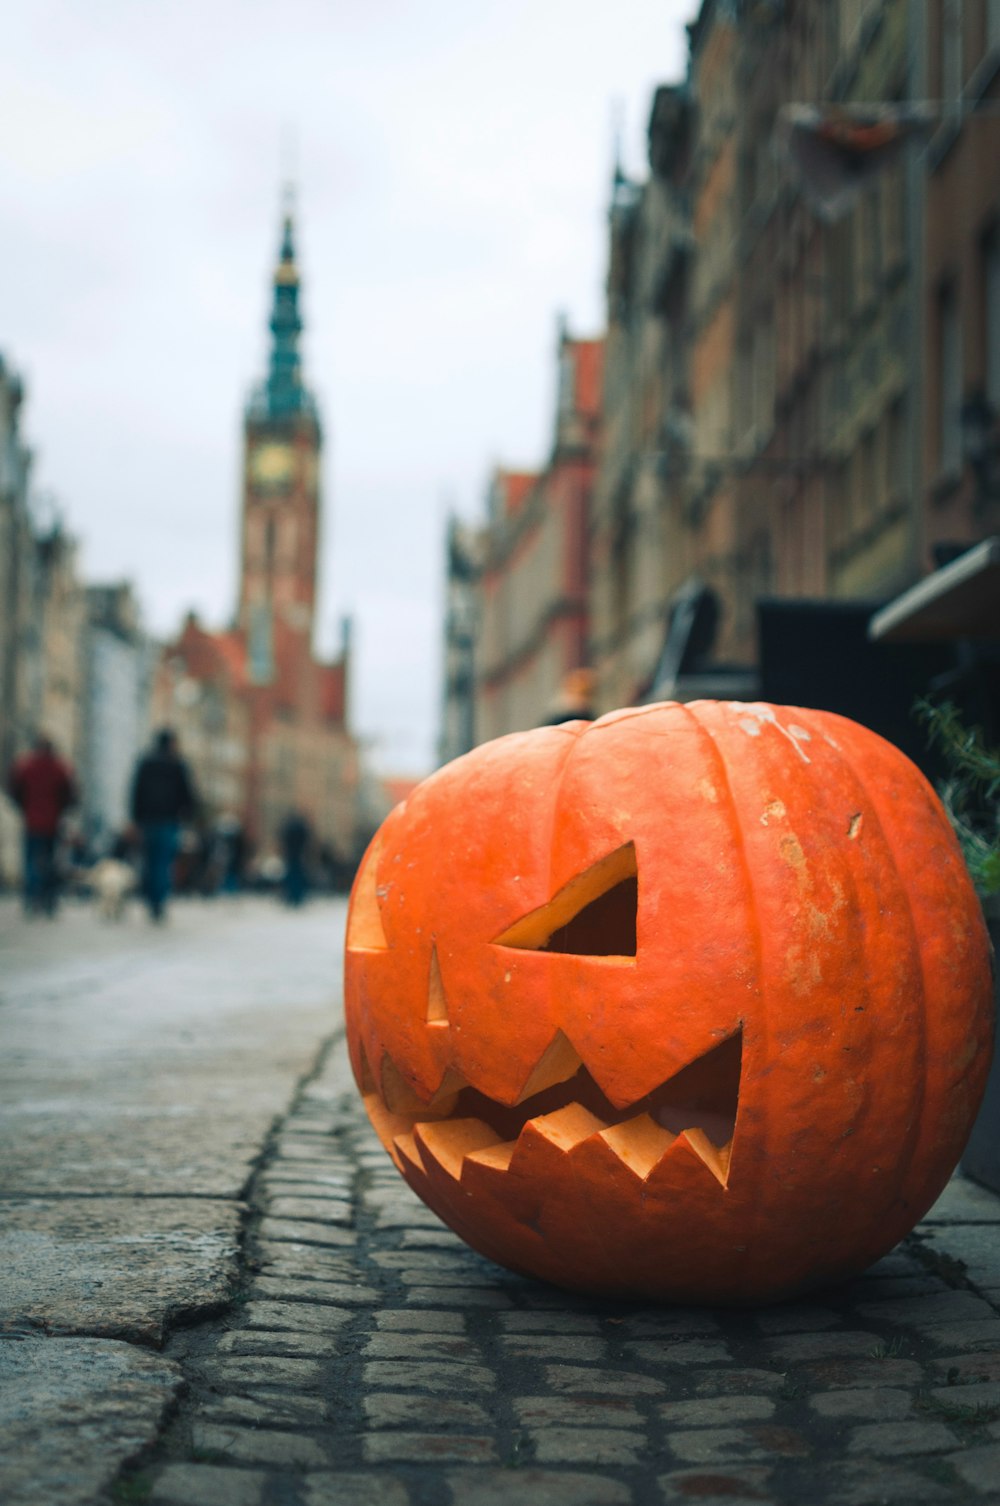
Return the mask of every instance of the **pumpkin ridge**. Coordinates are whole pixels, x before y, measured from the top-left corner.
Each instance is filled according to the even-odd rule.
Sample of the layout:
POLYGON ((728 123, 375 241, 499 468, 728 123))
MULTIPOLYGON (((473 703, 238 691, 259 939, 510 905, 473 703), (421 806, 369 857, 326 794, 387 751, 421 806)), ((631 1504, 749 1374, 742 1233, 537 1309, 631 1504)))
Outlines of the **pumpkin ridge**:
MULTIPOLYGON (((913 959, 920 986, 920 996, 916 1007, 919 1023, 914 1080, 915 1090, 910 1132, 894 1164, 893 1201, 898 1197, 907 1180, 919 1141, 927 1089, 928 986, 925 965, 916 918, 908 885, 902 879, 894 849, 866 780, 856 766, 854 759, 837 743, 831 741, 829 745, 838 762, 859 791, 873 822, 876 835, 888 860, 888 868, 907 919, 913 959)), ((870 926, 862 904, 858 906, 862 923, 863 949, 866 977, 872 977, 870 958, 870 926)), ((791 707, 806 729, 823 738, 826 729, 815 720, 807 709, 791 707)), ((849 865, 845 865, 846 876, 856 894, 857 884, 849 865)), ((872 840, 871 824, 865 823, 865 842, 872 840)), ((869 1027, 876 1026, 869 1010, 869 1027)))
POLYGON ((905 1157, 899 1157, 895 1188, 896 1200, 900 1197, 906 1185, 919 1147, 928 1083, 928 1044, 929 1022, 926 964, 910 888, 902 879, 895 848, 882 818, 877 799, 853 762, 838 743, 834 749, 863 795, 890 861, 909 922, 917 974, 920 980, 919 999, 919 1073, 917 1077, 916 1108, 911 1119, 911 1129, 905 1157))
MULTIPOLYGON (((758 914, 751 866, 748 855, 745 835, 724 754, 711 729, 695 712, 696 703, 680 704, 680 708, 694 724, 701 736, 703 744, 710 750, 719 772, 722 789, 731 818, 731 827, 749 900, 749 916, 762 1018, 767 1019, 763 988, 764 968, 764 945, 758 914)), ((741 1029, 745 1028, 745 1021, 741 1019, 741 1029)))

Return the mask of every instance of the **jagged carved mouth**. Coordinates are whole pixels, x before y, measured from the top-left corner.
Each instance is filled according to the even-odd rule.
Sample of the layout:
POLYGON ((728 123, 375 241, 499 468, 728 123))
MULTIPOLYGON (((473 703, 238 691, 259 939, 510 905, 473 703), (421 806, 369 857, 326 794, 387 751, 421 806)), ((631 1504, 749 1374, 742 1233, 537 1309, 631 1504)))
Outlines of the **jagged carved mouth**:
POLYGON ((738 1030, 645 1096, 622 1109, 611 1104, 566 1037, 559 1032, 532 1074, 516 1105, 506 1105, 485 1096, 451 1067, 430 1104, 423 1101, 411 1089, 387 1054, 382 1061, 380 1094, 364 1055, 362 1088, 373 1125, 403 1170, 405 1161, 424 1171, 434 1162, 459 1180, 466 1160, 501 1170, 516 1168, 519 1149, 529 1137, 540 1135, 563 1154, 597 1136, 618 1156, 629 1172, 645 1180, 679 1140, 684 1140, 723 1186, 727 1184, 738 1105, 742 1055, 742 1030, 738 1030))

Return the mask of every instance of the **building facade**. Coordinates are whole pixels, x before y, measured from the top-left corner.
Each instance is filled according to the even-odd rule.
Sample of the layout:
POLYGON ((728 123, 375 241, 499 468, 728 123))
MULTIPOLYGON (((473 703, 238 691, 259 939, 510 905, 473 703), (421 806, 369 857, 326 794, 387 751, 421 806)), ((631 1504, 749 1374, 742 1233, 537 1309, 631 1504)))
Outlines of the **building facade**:
POLYGON ((320 473, 322 431, 315 399, 303 381, 299 348, 302 327, 293 220, 286 214, 272 286, 269 363, 266 377, 253 391, 245 409, 239 534, 240 562, 237 608, 232 628, 212 633, 190 615, 177 639, 164 648, 154 686, 154 720, 176 727, 196 778, 206 820, 239 819, 252 845, 265 853, 279 848, 281 825, 293 811, 307 817, 319 848, 340 864, 356 855, 360 780, 358 747, 347 725, 349 640, 346 627, 339 656, 321 661, 314 648, 321 518, 320 473))
MULTIPOLYGON (((691 25, 685 78, 655 91, 650 118, 648 174, 642 183, 616 171, 609 216, 605 365, 586 546, 588 632, 582 660, 595 675, 596 711, 656 696, 754 695, 765 678, 764 637, 776 663, 775 640, 795 618, 826 622, 828 642, 942 563, 1000 529, 1000 8, 992 0, 703 0, 691 25), (796 148, 791 127, 804 111, 817 121, 809 153, 796 148)), ((552 572, 538 565, 550 483, 546 472, 511 504, 500 475, 484 540, 476 664, 477 740, 528 720, 547 675, 532 645, 543 641, 534 626, 552 598, 552 572)), ((797 658, 804 696, 808 653, 797 658)))
POLYGON ((921 56, 929 97, 943 100, 943 115, 927 147, 924 195, 923 335, 925 380, 920 425, 923 506, 916 546, 920 573, 926 572, 935 556, 940 564, 976 540, 1000 532, 1000 144, 1000 6, 990 0, 967 0, 960 6, 939 1, 926 6, 926 32, 921 56))
POLYGON ((558 343, 557 408, 552 449, 547 467, 539 473, 496 470, 490 486, 488 520, 480 543, 481 559, 476 583, 478 632, 475 657, 475 735, 478 742, 542 723, 556 712, 567 676, 587 664, 587 528, 596 459, 602 385, 603 341, 575 339, 561 326, 558 343))
POLYGON ((130 821, 129 796, 135 765, 148 735, 152 648, 142 628, 137 600, 131 586, 125 582, 85 587, 84 686, 83 721, 80 763, 81 811, 85 841, 93 852, 108 851, 130 821))

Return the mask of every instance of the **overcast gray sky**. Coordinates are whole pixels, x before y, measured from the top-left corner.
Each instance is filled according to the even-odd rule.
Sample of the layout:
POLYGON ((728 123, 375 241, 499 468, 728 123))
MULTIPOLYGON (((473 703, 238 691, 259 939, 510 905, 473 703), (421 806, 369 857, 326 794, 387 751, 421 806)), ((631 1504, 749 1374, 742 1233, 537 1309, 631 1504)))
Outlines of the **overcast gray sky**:
POLYGON ((212 625, 224 625, 234 605, 241 402, 264 368, 270 275, 277 248, 283 134, 294 136, 307 379, 319 396, 325 423, 322 648, 334 645, 338 616, 349 611, 357 623, 352 718, 384 770, 421 772, 431 768, 438 723, 443 522, 449 506, 475 516, 492 463, 534 466, 544 461, 552 419, 556 311, 565 310, 576 333, 601 329, 614 101, 621 101, 625 167, 640 173, 652 88, 683 74, 684 30, 696 0, 424 0, 422 6, 397 0, 37 0, 5 8, 0 47, 0 351, 28 380, 25 432, 36 453, 35 487, 54 493, 70 529, 80 537, 87 579, 133 578, 153 632, 168 635, 191 605, 212 625))

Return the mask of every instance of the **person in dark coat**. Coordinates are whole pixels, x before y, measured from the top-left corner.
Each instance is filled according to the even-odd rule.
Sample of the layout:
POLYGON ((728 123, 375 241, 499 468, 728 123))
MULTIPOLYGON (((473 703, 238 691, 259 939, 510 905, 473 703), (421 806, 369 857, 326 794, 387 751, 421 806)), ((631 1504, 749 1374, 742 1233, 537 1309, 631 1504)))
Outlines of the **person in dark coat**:
POLYGON ((280 838, 285 869, 284 878, 284 890, 287 903, 294 907, 300 906, 305 899, 308 885, 307 858, 311 837, 310 827, 305 817, 297 811, 290 811, 281 827, 280 838))
POLYGON ((180 755, 175 734, 169 729, 162 729, 155 737, 152 749, 137 763, 131 793, 131 818, 141 833, 143 862, 142 891, 152 918, 158 921, 163 918, 172 886, 174 864, 178 849, 181 824, 194 816, 196 801, 188 765, 180 755))
POLYGON ((15 761, 8 776, 8 793, 22 812, 24 823, 24 904, 29 913, 38 910, 51 916, 55 913, 58 897, 58 878, 56 862, 56 844, 61 816, 77 799, 75 776, 70 765, 57 756, 50 738, 39 734, 31 751, 15 761))

